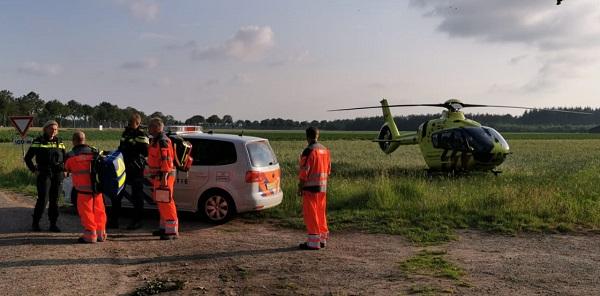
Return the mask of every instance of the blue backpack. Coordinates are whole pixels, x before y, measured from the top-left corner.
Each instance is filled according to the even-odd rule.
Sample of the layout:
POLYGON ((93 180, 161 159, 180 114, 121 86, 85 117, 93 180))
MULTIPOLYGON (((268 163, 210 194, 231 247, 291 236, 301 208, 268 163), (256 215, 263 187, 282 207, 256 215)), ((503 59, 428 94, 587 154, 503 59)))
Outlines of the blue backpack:
POLYGON ((126 176, 124 159, 122 153, 117 150, 116 151, 108 152, 108 154, 98 154, 98 156, 93 162, 92 171, 94 190, 96 192, 100 192, 111 197, 116 197, 123 189, 125 185, 126 176))

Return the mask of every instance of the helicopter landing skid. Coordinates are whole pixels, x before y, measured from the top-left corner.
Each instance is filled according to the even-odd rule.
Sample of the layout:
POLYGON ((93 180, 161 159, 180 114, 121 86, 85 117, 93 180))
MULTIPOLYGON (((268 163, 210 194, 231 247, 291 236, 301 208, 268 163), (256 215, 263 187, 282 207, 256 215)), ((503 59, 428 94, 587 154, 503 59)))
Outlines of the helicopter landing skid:
MULTIPOLYGON (((425 169, 424 171, 427 177, 431 179, 431 178, 436 177, 449 177, 447 178, 459 177, 470 176, 480 174, 485 174, 485 171, 476 171, 456 170, 452 170, 448 171, 440 170, 425 169)), ((489 172, 493 173, 496 176, 500 175, 503 172, 499 170, 490 170, 489 172)))

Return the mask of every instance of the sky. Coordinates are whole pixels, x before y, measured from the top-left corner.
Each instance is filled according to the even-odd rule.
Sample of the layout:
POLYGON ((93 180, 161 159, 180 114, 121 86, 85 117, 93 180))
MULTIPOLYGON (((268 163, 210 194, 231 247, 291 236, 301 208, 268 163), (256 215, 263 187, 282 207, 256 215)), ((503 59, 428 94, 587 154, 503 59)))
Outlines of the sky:
MULTIPOLYGON (((255 0, 251 1, 141 0, 78 0, 66 1, 0 0, 0 89, 11 90, 16 97, 35 90, 44 100, 77 101, 92 105, 107 101, 120 107, 132 106, 149 114, 157 110, 183 121, 194 115, 231 115, 234 120, 276 118, 300 120, 315 120, 362 117, 380 115, 380 110, 326 112, 330 109, 378 105, 382 97, 392 104, 440 103, 453 97, 467 103, 540 107, 561 106, 583 106, 600 107, 600 59, 600 0, 564 0, 560 6, 553 0, 487 0, 307 1, 255 0)), ((394 109, 396 115, 440 112, 435 107, 394 109)), ((466 111, 519 114, 516 110, 485 108, 466 111)))

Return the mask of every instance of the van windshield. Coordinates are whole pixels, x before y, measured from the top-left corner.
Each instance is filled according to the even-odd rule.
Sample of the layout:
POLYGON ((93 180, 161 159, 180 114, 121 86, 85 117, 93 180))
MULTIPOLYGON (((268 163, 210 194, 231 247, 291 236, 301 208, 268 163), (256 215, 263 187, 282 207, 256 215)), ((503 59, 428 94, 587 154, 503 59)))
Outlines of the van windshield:
POLYGON ((253 167, 264 167, 273 165, 278 164, 277 159, 268 142, 266 141, 257 141, 255 142, 251 142, 246 145, 250 158, 253 167))

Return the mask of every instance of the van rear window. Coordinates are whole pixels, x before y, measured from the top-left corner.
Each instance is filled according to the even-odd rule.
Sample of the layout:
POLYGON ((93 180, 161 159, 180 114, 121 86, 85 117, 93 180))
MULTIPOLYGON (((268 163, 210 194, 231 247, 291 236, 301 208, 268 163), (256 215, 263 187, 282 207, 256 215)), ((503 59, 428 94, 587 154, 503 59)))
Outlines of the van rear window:
POLYGON ((275 155, 267 141, 257 141, 255 142, 251 142, 246 145, 250 158, 253 167, 264 167, 273 165, 278 164, 278 162, 275 155))

